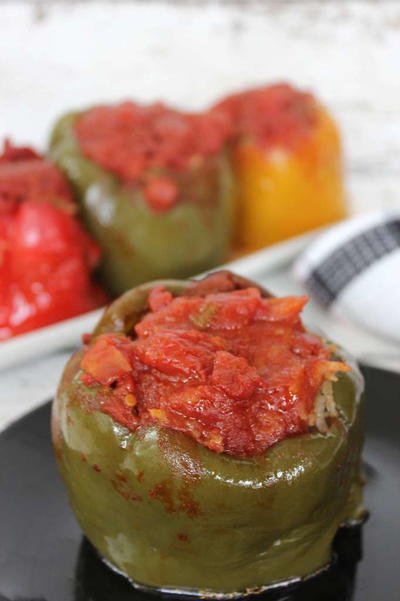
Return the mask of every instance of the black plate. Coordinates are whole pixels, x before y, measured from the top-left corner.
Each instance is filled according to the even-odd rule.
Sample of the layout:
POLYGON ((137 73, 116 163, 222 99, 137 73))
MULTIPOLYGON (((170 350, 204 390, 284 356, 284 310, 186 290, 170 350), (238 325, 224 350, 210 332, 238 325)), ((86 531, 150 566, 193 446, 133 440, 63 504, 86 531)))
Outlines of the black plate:
MULTIPOLYGON (((83 539, 68 506, 62 485, 55 468, 49 435, 50 404, 46 404, 17 422, 0 434, 0 601, 150 601, 161 597, 134 591, 124 579, 111 572, 98 558, 88 542, 83 539)), ((363 543, 359 529, 343 530, 336 541, 337 561, 328 572, 292 589, 263 595, 265 600, 297 601, 399 601, 400 595, 400 501, 400 376, 380 370, 365 368, 364 372, 367 380, 367 441, 364 455, 368 480, 366 491, 366 504, 372 515, 363 528, 363 543)))

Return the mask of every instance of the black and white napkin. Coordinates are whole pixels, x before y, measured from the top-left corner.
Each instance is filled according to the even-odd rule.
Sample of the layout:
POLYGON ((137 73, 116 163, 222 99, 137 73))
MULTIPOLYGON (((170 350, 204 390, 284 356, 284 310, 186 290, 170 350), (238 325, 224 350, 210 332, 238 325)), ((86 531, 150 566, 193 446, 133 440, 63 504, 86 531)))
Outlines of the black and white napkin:
POLYGON ((294 277, 301 282, 311 296, 332 313, 355 322, 385 337, 400 343, 400 211, 385 212, 381 211, 352 218, 331 228, 314 241, 297 260, 294 266, 294 277))

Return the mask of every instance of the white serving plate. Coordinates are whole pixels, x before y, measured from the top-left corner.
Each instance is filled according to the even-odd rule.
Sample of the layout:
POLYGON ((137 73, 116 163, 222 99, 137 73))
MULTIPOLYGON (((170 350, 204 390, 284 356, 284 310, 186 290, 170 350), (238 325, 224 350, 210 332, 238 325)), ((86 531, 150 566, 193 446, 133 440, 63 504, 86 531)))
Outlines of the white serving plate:
MULTIPOLYGON (((17 336, 9 340, 0 343, 0 370, 5 369, 23 362, 39 358, 39 357, 53 352, 79 346, 82 334, 91 331, 102 313, 103 309, 99 309, 70 319, 17 336)), ((282 242, 268 247, 226 264, 222 267, 233 270, 240 275, 261 281, 266 274, 278 268, 293 259, 307 244, 313 238, 325 228, 321 228, 299 236, 294 237, 282 242)))

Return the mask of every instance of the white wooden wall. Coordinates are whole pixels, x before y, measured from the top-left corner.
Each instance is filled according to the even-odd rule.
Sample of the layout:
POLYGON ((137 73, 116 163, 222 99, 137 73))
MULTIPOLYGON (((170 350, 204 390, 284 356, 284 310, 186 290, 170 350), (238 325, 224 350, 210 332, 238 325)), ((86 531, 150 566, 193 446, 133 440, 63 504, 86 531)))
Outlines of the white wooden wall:
POLYGON ((144 100, 163 99, 184 107, 201 107, 226 93, 244 86, 285 79, 315 91, 333 111, 342 129, 348 169, 348 183, 354 207, 362 210, 379 206, 400 206, 400 0, 348 1, 278 0, 222 2, 147 1, 111 2, 23 1, 2 1, 0 7, 0 136, 9 135, 17 142, 31 142, 44 147, 52 121, 67 108, 132 97, 144 100))

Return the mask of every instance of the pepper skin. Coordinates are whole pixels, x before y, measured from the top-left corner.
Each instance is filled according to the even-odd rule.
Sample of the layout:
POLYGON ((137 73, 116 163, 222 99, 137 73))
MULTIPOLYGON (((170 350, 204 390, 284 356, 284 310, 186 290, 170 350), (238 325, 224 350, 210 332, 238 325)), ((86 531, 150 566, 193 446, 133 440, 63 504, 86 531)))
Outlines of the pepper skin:
MULTIPOLYGON (((339 417, 333 420, 326 435, 314 430, 288 438, 276 444, 257 457, 238 458, 213 452, 186 435, 166 427, 146 426, 130 431, 96 408, 96 391, 81 381, 80 363, 85 350, 80 350, 70 360, 65 370, 53 408, 53 439, 59 468, 67 488, 71 505, 86 536, 105 559, 137 584, 169 591, 184 591, 211 596, 224 596, 259 590, 273 583, 284 582, 314 573, 330 562, 332 540, 342 523, 361 517, 360 456, 363 438, 362 417, 362 379, 355 365, 351 363, 352 371, 339 376, 334 385, 334 396, 339 417)), ((160 282, 143 285, 128 292, 109 307, 92 336, 91 343, 101 334, 112 332, 128 333, 145 312, 149 291, 160 282)), ((163 285, 176 296, 188 289, 189 282, 163 281, 163 285)))
POLYGON ((328 111, 311 96, 300 92, 283 83, 258 90, 251 90, 225 100, 219 105, 220 109, 232 110, 233 103, 238 103, 236 117, 238 135, 233 146, 232 159, 238 190, 238 215, 236 239, 238 246, 244 250, 251 251, 339 220, 346 216, 346 195, 344 190, 341 145, 338 129, 328 111))
POLYGON ((233 182, 227 151, 222 148, 218 153, 206 156, 183 169, 175 170, 162 168, 155 173, 161 180, 155 185, 145 187, 139 182, 128 184, 84 156, 75 134, 75 124, 80 114, 72 113, 60 119, 54 129, 50 145, 50 155, 69 177, 80 203, 81 214, 86 226, 103 250, 103 260, 100 270, 100 275, 111 293, 117 295, 140 283, 162 277, 185 277, 198 273, 222 263, 226 258, 231 239, 234 215, 234 201, 233 182), (163 203, 168 203, 173 196, 171 182, 175 183, 179 196, 179 201, 167 210, 163 210, 163 203), (157 203, 152 202, 156 192, 157 203))

